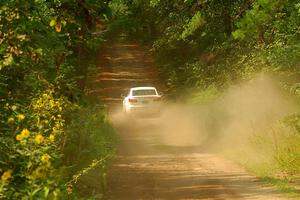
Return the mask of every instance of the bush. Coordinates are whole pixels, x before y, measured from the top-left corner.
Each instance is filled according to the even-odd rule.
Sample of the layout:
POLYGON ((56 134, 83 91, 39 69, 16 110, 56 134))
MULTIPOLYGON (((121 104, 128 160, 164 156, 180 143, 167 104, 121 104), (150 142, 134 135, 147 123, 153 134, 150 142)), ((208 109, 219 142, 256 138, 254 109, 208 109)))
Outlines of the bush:
POLYGON ((103 192, 105 185, 106 168, 109 160, 114 156, 115 152, 117 139, 116 138, 114 130, 108 120, 105 108, 99 105, 81 107, 77 112, 70 113, 69 117, 72 119, 70 124, 69 124, 66 132, 67 136, 65 142, 64 155, 63 160, 68 167, 67 175, 72 179, 67 183, 71 187, 76 187, 82 195, 86 197, 94 192, 93 190, 97 190, 97 192, 103 192))
POLYGON ((34 98, 28 105, 4 103, 4 115, 1 115, 0 166, 0 197, 7 199, 61 199, 68 196, 72 193, 70 186, 77 182, 74 179, 86 174, 89 170, 100 166, 103 174, 108 160, 113 155, 115 147, 115 142, 114 131, 106 117, 106 111, 100 107, 86 107, 76 106, 64 98, 55 96, 53 91, 49 90, 34 98))
POLYGON ((112 145, 114 141, 114 130, 109 123, 106 112, 105 107, 98 105, 95 106, 89 106, 83 107, 79 110, 70 114, 70 116, 72 119, 70 123, 67 128, 66 148, 64 149, 66 162, 67 161, 74 164, 77 161, 76 165, 83 166, 89 163, 93 158, 97 157, 101 157, 108 154, 111 150, 112 145), (71 154, 72 155, 76 155, 76 159, 72 158, 71 154))
POLYGON ((300 128, 299 130, 300 121, 299 115, 291 115, 282 120, 277 126, 273 128, 272 133, 272 138, 268 140, 272 142, 273 146, 274 158, 278 167, 279 174, 284 174, 285 176, 284 178, 292 179, 297 177, 300 173, 300 128))
POLYGON ((57 161, 61 158, 61 151, 63 144, 65 120, 63 119, 64 113, 70 105, 68 101, 62 98, 53 97, 53 91, 49 90, 33 99, 29 105, 15 104, 5 103, 4 108, 5 115, 1 115, 1 140, 0 155, 1 182, 0 193, 3 198, 12 199, 33 199, 31 198, 45 199, 49 198, 56 199, 64 195, 63 178, 59 172, 59 166, 57 161))

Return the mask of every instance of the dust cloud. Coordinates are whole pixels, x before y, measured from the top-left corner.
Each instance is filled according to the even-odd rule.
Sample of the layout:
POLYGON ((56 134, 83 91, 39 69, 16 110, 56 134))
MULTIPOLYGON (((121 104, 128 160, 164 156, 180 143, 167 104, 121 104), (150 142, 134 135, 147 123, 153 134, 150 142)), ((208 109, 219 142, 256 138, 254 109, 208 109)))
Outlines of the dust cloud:
POLYGON ((248 82, 230 87, 219 99, 209 105, 202 107, 203 111, 198 112, 203 121, 202 122, 206 129, 201 132, 207 136, 206 146, 216 151, 249 151, 246 153, 254 153, 263 152, 259 149, 254 149, 253 143, 258 139, 264 137, 280 119, 294 112, 296 108, 296 104, 289 95, 284 92, 275 78, 262 75, 248 82))
POLYGON ((153 136, 150 143, 157 146, 188 147, 196 147, 215 152, 221 152, 229 150, 236 151, 244 150, 249 148, 255 137, 259 137, 260 134, 264 134, 279 120, 285 116, 294 112, 296 108, 295 104, 281 88, 275 78, 264 76, 259 76, 253 80, 230 87, 226 92, 217 99, 206 104, 194 105, 172 103, 164 105, 164 110, 160 117, 153 118, 135 117, 130 119, 119 112, 114 113, 112 116, 113 123, 127 131, 138 134, 142 137, 153 136))

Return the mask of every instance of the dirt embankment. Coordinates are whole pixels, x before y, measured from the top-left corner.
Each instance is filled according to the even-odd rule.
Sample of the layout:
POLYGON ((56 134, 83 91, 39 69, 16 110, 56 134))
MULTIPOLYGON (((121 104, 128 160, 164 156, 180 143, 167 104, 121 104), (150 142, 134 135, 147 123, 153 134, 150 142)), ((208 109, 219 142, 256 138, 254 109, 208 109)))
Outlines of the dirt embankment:
POLYGON ((108 105, 111 111, 111 119, 119 133, 121 143, 118 154, 108 174, 108 190, 105 196, 106 199, 120 200, 125 199, 131 200, 138 199, 148 200, 159 199, 168 199, 172 200, 187 199, 259 199, 263 200, 286 199, 271 189, 261 185, 255 178, 251 176, 241 167, 206 151, 207 146, 200 145, 201 137, 195 124, 191 110, 176 106, 171 106, 160 118, 146 118, 134 119, 125 117, 119 112, 121 104, 121 96, 129 87, 151 85, 161 88, 162 86, 154 67, 152 58, 147 48, 142 47, 134 42, 119 42, 106 44, 100 52, 101 58, 95 77, 94 88, 92 92, 108 105))

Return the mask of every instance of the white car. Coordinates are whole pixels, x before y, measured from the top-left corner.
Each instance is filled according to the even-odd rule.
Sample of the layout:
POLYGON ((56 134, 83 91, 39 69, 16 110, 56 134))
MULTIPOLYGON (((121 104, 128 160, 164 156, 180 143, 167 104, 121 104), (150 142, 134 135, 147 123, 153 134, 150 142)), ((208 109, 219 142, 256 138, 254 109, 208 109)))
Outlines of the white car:
POLYGON ((130 89, 128 94, 125 98, 124 96, 123 105, 123 109, 124 113, 130 114, 135 113, 137 113, 158 114, 160 111, 161 95, 159 95, 156 88, 154 87, 135 87, 130 89))

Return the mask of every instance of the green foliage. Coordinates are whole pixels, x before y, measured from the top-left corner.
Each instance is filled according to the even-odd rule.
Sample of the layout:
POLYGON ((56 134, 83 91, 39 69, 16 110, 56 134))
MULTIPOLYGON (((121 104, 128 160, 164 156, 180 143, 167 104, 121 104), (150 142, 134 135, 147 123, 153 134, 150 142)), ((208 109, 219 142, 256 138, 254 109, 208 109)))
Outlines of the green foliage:
POLYGON ((101 105, 90 105, 71 112, 68 116, 73 120, 68 125, 66 130, 65 147, 63 151, 63 157, 64 165, 66 165, 65 172, 70 179, 67 184, 69 188, 76 188, 80 192, 81 196, 88 197, 92 195, 99 184, 102 188, 98 188, 98 192, 104 192, 106 179, 106 169, 107 165, 115 153, 117 140, 114 130, 110 124, 107 117, 106 110, 101 105), (88 186, 87 189, 81 189, 80 186, 88 186))
POLYGON ((150 0, 150 7, 156 7, 160 4, 160 0, 150 0))
POLYGON ((201 89, 201 90, 197 92, 193 92, 193 96, 189 99, 189 103, 196 104, 203 104, 211 102, 217 99, 222 93, 214 86, 212 85, 208 87, 205 90, 201 89))
POLYGON ((268 184, 275 185, 279 190, 280 191, 289 195, 290 197, 295 198, 299 198, 299 193, 298 193, 296 188, 291 187, 291 186, 288 180, 284 180, 272 177, 265 176, 261 178, 261 182, 262 181, 268 184))
MULTIPOLYGON (((111 158, 114 153, 116 142, 114 135, 114 131, 107 120, 105 112, 102 108, 94 107, 83 108, 73 105, 65 99, 61 98, 55 98, 52 91, 47 91, 40 96, 34 99, 28 107, 6 104, 4 106, 6 115, 1 116, 1 126, 3 135, 1 135, 0 162, 0 174, 2 174, 0 182, 0 193, 3 198, 42 199, 60 199, 72 192, 68 188, 76 186, 77 181, 73 181, 76 173, 77 179, 81 176, 86 175, 88 171, 97 167, 101 167, 101 174, 105 173, 105 168, 107 161, 111 158), (66 120, 62 117, 65 116, 69 122, 66 127, 66 120)), ((101 177, 98 181, 104 181, 101 177)), ((89 193, 84 194, 86 197, 89 193)))
MULTIPOLYGON (((91 64, 86 61, 103 41, 103 37, 93 33, 103 18, 109 16, 108 1, 96 0, 69 0, 65 1, 57 0, 46 1, 42 0, 24 0, 14 1, 6 0, 1 1, 0 12, 0 102, 1 109, 0 122, 0 198, 9 199, 57 199, 72 198, 76 196, 69 195, 70 191, 66 184, 73 174, 78 174, 81 169, 88 166, 94 160, 111 153, 109 149, 112 145, 110 138, 112 134, 111 128, 107 121, 98 121, 100 126, 107 127, 98 129, 98 135, 92 139, 102 139, 97 142, 89 143, 91 150, 89 156, 82 166, 73 169, 69 175, 64 171, 80 162, 75 159, 66 163, 63 159, 71 157, 72 145, 68 139, 73 137, 72 132, 68 131, 74 121, 67 115, 71 112, 82 112, 80 103, 85 85, 83 80, 87 77, 87 67, 91 64)), ((85 129, 81 129, 84 134, 90 131, 86 125, 85 129)), ((104 115, 104 110, 99 111, 98 117, 104 115)), ((76 145, 73 152, 80 153, 76 145)), ((106 165, 102 162, 101 167, 106 165)))
POLYGON ((114 146, 115 138, 111 137, 114 136, 114 131, 109 123, 107 118, 105 109, 100 106, 91 106, 82 108, 78 111, 71 113, 69 117, 73 119, 69 124, 67 130, 66 146, 64 152, 66 162, 71 164, 75 166, 75 171, 88 165, 95 158, 100 158, 105 156, 111 152, 114 146))
POLYGON ((63 178, 59 173, 57 166, 57 161, 60 157, 60 152, 62 147, 63 129, 65 121, 62 117, 65 111, 69 106, 69 102, 61 98, 55 98, 52 91, 48 91, 32 100, 31 104, 26 107, 19 104, 11 104, 7 103, 3 106, 5 115, 1 117, 1 139, 0 174, 4 174, 11 171, 9 178, 1 178, 0 194, 5 198, 10 199, 14 198, 25 199, 33 199, 31 198, 45 199, 50 198, 57 199, 64 194, 61 184, 63 178))
MULTIPOLYGON (((259 154, 265 158, 264 160, 259 160, 256 162, 249 161, 244 164, 251 172, 262 178, 262 180, 266 182, 276 186, 282 191, 298 197, 299 193, 297 192, 296 188, 298 184, 298 179, 300 171, 299 164, 299 157, 300 153, 299 142, 299 114, 294 114, 284 118, 280 120, 262 133, 254 132, 253 142, 252 144, 254 149, 259 149, 259 154)), ((252 160, 251 155, 247 155, 247 153, 243 154, 247 159, 252 160)))
POLYGON ((238 36, 243 36, 260 35, 257 37, 263 37, 263 35, 267 26, 272 22, 275 16, 274 13, 279 12, 280 8, 283 8, 282 3, 274 0, 257 0, 259 1, 255 1, 252 5, 252 8, 247 11, 245 15, 237 24, 238 29, 234 32, 233 33, 236 38, 238 38, 238 36))
POLYGON ((113 1, 109 3, 109 6, 111 10, 112 14, 114 18, 123 17, 125 17, 129 15, 130 14, 128 8, 128 6, 124 3, 126 2, 120 1, 113 1))
POLYGON ((203 17, 202 17, 200 12, 197 12, 190 20, 186 25, 185 29, 184 30, 181 35, 182 40, 183 39, 185 39, 189 36, 193 35, 194 32, 200 27, 204 24, 204 20, 203 17))
MULTIPOLYGON (((249 78, 252 73, 262 71, 295 70, 299 59, 299 37, 297 33, 299 29, 299 3, 295 1, 262 0, 250 1, 237 1, 229 3, 224 1, 171 1, 134 1, 130 2, 118 0, 113 3, 125 5, 128 12, 124 14, 129 22, 136 22, 122 28, 125 32, 129 30, 130 34, 141 31, 144 33, 136 35, 145 38, 152 39, 154 52, 160 67, 174 89, 186 82, 189 87, 192 81, 195 85, 207 86, 211 84, 224 85, 241 78, 249 78), (188 78, 188 81, 184 81, 184 77, 188 78), (184 76, 182 72, 188 72, 184 76)), ((116 16, 115 20, 120 19, 120 16, 116 16)))
POLYGON ((280 126, 273 129, 273 133, 274 143, 275 159, 283 173, 287 173, 288 177, 293 177, 300 173, 299 161, 300 155, 299 141, 300 137, 300 129, 299 125, 300 125, 299 115, 291 115, 293 116, 288 116, 285 120, 281 122, 280 126), (281 140, 279 141, 276 140, 281 140))

